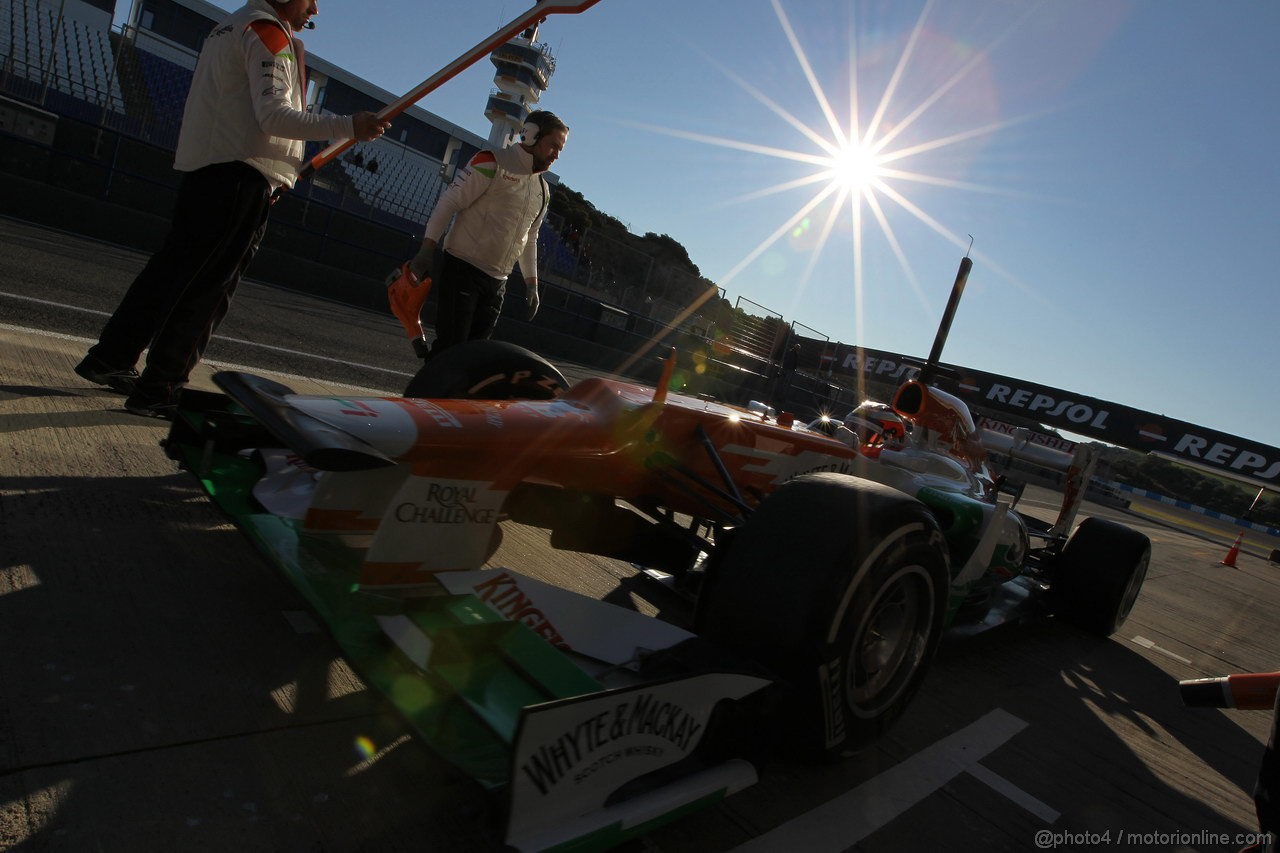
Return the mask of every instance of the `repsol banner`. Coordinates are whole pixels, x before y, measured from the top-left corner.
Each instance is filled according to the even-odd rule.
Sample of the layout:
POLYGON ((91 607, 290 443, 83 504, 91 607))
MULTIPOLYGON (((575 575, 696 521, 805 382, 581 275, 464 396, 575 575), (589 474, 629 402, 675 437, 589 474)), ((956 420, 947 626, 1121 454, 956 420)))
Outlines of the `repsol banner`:
MULTIPOLYGON (((1258 442, 1137 409, 1005 376, 1001 376, 952 365, 943 365, 953 376, 934 378, 939 388, 955 394, 974 408, 987 412, 1016 414, 1050 426, 1142 452, 1158 452, 1235 477, 1243 477, 1261 486, 1280 487, 1280 449, 1258 442)), ((897 385, 918 376, 922 360, 886 351, 840 345, 835 354, 833 372, 897 385)))

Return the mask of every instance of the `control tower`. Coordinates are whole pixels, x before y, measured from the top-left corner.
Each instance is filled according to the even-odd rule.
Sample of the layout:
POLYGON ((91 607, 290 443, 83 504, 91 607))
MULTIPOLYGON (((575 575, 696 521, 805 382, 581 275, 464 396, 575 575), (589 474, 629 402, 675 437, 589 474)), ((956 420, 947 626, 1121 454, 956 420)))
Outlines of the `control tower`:
POLYGON ((490 57, 497 70, 494 79, 495 87, 490 93, 484 115, 493 123, 487 142, 494 147, 505 147, 520 137, 526 116, 535 109, 542 93, 547 89, 555 68, 555 61, 548 46, 537 42, 540 20, 491 53, 490 57))

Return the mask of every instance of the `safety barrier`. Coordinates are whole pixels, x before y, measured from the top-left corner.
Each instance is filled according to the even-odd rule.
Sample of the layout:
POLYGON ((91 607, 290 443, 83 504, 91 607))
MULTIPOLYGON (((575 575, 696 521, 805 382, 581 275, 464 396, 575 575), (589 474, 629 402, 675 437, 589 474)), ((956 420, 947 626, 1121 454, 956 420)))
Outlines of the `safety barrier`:
POLYGON ((1113 488, 1187 511, 1226 522, 1234 526, 1243 527, 1270 535, 1280 537, 1280 529, 1247 520, 1162 495, 1158 493, 1117 482, 1104 480, 1097 481, 1113 488))

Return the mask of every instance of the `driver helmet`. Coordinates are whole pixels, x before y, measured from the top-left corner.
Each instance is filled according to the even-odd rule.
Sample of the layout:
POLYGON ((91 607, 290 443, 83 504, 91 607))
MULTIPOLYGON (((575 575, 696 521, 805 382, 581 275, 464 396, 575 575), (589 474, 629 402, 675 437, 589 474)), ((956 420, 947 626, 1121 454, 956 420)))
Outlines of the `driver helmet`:
POLYGON ((844 425, 857 434, 863 443, 881 441, 887 444, 898 444, 904 442, 906 435, 906 425, 902 418, 886 404, 871 400, 865 400, 854 409, 844 418, 844 425))

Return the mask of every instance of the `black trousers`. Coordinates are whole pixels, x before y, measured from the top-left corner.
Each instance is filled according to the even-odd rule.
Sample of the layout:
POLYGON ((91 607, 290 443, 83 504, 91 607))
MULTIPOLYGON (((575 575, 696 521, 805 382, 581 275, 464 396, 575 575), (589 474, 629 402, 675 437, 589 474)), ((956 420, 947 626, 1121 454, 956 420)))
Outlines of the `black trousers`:
POLYGON ((490 338, 494 332, 503 302, 506 280, 493 278, 469 263, 444 251, 436 283, 438 298, 435 327, 436 338, 431 351, 434 356, 451 345, 465 341, 490 338))
POLYGON ((134 366, 145 348, 150 350, 134 394, 149 400, 171 400, 188 380, 191 371, 200 360, 216 327, 227 314, 235 289, 261 243, 270 206, 271 186, 262 174, 244 162, 214 164, 184 175, 173 214, 171 229, 164 242, 131 285, 89 353, 107 365, 120 370, 134 366))

